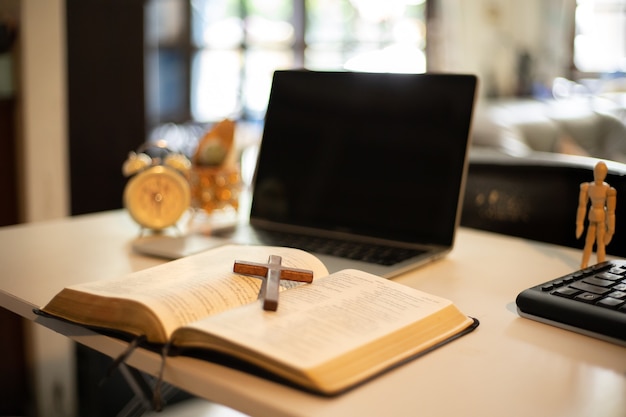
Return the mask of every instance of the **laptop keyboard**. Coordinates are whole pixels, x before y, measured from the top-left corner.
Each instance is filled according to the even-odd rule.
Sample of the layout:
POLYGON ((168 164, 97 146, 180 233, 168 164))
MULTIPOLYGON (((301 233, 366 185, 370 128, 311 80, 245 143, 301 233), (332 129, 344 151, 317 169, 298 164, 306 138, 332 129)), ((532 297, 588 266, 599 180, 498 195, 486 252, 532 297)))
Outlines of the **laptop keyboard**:
POLYGON ((626 345, 626 261, 619 261, 615 260, 601 263, 544 283, 521 292, 518 296, 516 302, 521 315, 527 315, 534 319, 546 320, 557 326, 568 327, 572 330, 578 331, 615 342, 626 345))
POLYGON ((390 266, 426 252, 415 249, 402 248, 361 242, 348 242, 343 240, 289 233, 265 231, 257 231, 259 239, 266 245, 280 246, 297 248, 314 253, 329 255, 381 265, 390 266))

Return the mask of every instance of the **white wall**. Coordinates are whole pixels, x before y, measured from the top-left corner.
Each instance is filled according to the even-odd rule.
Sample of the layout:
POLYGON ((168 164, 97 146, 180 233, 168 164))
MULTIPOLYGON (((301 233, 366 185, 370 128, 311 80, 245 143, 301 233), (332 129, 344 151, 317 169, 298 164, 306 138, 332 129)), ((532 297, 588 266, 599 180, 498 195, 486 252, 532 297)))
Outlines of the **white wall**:
MULTIPOLYGON (((16 55, 16 91, 18 107, 18 151, 17 160, 19 186, 20 220, 26 222, 43 221, 69 215, 69 181, 65 52, 65 0, 16 0, 19 6, 18 35, 16 55)), ((27 345, 32 363, 32 390, 36 398, 37 415, 44 417, 70 417, 76 415, 76 387, 73 356, 73 344, 67 338, 41 326, 27 323, 27 345)))
POLYGON ((523 50, 531 55, 533 78, 548 86, 556 76, 565 76, 569 70, 571 59, 571 47, 576 0, 526 0, 522 1, 500 0, 439 0, 439 22, 437 22, 433 50, 435 55, 429 65, 438 70, 451 71, 463 71, 477 74, 481 78, 482 92, 497 96, 513 96, 518 86, 518 69, 519 55, 523 50))
POLYGON ((18 42, 18 62, 19 74, 16 88, 18 101, 18 164, 20 188, 20 208, 21 220, 26 222, 39 221, 62 217, 69 214, 69 204, 67 114, 65 51, 65 0, 21 0, 18 42))

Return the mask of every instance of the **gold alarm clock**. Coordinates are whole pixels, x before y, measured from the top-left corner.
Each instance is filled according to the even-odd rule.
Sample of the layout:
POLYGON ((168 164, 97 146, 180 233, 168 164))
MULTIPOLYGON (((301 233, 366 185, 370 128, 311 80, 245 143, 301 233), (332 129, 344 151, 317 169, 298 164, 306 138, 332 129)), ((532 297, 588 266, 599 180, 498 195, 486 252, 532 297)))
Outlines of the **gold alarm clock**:
POLYGON ((124 164, 122 169, 125 176, 132 176, 125 187, 123 197, 124 205, 133 219, 143 228, 159 231, 168 227, 175 225, 189 207, 191 199, 190 185, 187 176, 191 167, 191 163, 184 155, 172 152, 162 143, 158 142, 144 146, 145 151, 131 152, 124 164), (152 157, 148 150, 149 146, 153 148, 152 157))

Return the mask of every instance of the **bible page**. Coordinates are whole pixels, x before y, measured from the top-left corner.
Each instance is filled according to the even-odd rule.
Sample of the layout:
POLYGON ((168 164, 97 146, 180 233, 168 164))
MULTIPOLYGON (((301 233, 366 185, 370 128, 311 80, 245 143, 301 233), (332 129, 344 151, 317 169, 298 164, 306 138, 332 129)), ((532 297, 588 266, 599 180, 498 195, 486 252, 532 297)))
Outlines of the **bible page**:
MULTIPOLYGON (((457 309, 449 301, 361 271, 345 270, 281 294, 277 312, 264 312, 258 302, 193 323, 175 334, 173 340, 175 344, 180 340, 188 347, 221 348, 209 345, 215 340, 203 340, 202 335, 206 333, 227 341, 223 346, 227 346, 226 351, 241 346, 298 368, 311 368, 358 348, 447 308, 457 309)), ((472 320, 462 318, 465 327, 472 320)))
MULTIPOLYGON (((315 278, 329 274, 324 265, 314 256, 296 249, 260 246, 244 246, 228 245, 130 274, 120 278, 75 285, 67 288, 103 297, 103 303, 109 298, 133 300, 146 306, 159 317, 168 337, 177 328, 205 317, 255 301, 261 285, 261 279, 232 273, 234 260, 243 260, 264 263, 268 260, 270 254, 281 256, 283 265, 304 269, 313 270, 315 278)), ((285 286, 293 285, 290 281, 285 286)))

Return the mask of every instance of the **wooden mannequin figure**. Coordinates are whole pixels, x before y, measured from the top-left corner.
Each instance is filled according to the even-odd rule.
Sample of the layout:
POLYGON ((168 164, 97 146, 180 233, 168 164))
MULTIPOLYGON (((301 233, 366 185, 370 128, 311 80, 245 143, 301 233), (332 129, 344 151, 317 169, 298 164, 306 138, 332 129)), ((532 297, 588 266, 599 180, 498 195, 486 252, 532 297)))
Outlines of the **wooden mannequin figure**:
POLYGON ((598 162, 594 169, 594 182, 581 183, 580 190, 579 201, 576 224, 576 237, 580 238, 584 228, 583 224, 589 200, 590 204, 588 219, 589 221, 581 265, 581 269, 587 267, 594 243, 596 244, 596 248, 597 262, 603 262, 606 256, 605 247, 611 240, 615 231, 616 189, 612 187, 604 181, 608 172, 608 168, 604 162, 598 162))

